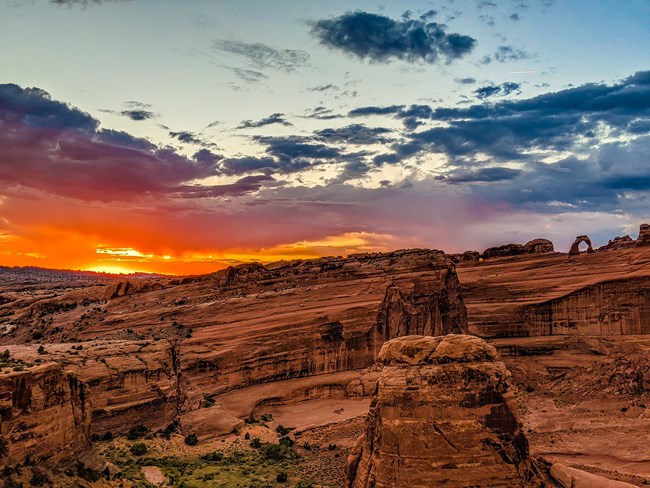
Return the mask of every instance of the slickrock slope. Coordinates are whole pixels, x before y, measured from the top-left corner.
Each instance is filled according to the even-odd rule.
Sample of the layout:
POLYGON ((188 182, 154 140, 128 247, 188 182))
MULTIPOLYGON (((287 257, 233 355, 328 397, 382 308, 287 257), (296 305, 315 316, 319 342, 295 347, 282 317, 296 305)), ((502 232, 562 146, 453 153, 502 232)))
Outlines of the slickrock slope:
MULTIPOLYGON (((12 354, 29 362, 39 357, 45 361, 55 361, 85 384, 92 409, 91 433, 118 433, 140 424, 161 429, 177 417, 188 431, 211 426, 233 425, 238 420, 219 405, 211 407, 220 394, 258 384, 276 382, 274 397, 300 399, 291 385, 284 388, 281 380, 317 377, 325 379, 302 385, 299 392, 307 399, 330 394, 334 390, 344 396, 364 396, 358 373, 347 377, 336 374, 372 366, 384 341, 407 334, 435 335, 466 331, 466 312, 453 264, 441 251, 411 250, 265 265, 253 264, 235 267, 209 275, 177 279, 141 280, 103 285, 35 290, 0 289, 6 300, 0 307, 0 344, 26 344, 12 347, 12 354), (213 422, 214 415, 224 416, 228 422, 213 422), (46 345, 44 354, 35 353, 40 343, 46 345)), ((259 402, 269 402, 268 395, 259 397, 259 402)))
POLYGON ((584 253, 569 258, 565 253, 547 253, 487 259, 481 262, 462 262, 456 266, 467 308, 470 331, 483 337, 510 337, 566 334, 571 335, 650 334, 650 247, 636 245, 604 252, 584 253))
POLYGON ((366 422, 366 433, 359 440, 354 453, 349 457, 348 486, 353 488, 406 486, 413 487, 447 486, 452 487, 479 486, 538 486, 543 476, 529 457, 528 443, 512 405, 505 364, 496 360, 496 349, 477 337, 453 334, 443 337, 408 336, 391 340, 382 347, 379 359, 384 365, 366 422))

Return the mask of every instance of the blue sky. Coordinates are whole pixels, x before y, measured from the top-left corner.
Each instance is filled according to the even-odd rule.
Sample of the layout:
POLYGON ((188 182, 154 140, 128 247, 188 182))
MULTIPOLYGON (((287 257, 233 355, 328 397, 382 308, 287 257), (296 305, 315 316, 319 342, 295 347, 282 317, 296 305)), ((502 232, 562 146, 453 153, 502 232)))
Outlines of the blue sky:
MULTIPOLYGON (((26 218, 27 200, 40 202, 49 235, 70 229, 88 250, 84 258, 113 256, 97 249, 131 249, 133 268, 150 269, 149 261, 224 264, 246 256, 316 255, 419 246, 459 251, 548 235, 563 250, 577 233, 589 232, 600 245, 616 234, 631 233, 648 217, 650 134, 650 51, 650 5, 647 1, 555 0, 380 2, 77 0, 8 0, 0 4, 0 117, 27 140, 47 119, 49 149, 27 150, 8 137, 0 161, 0 237, 7 260, 20 263, 65 262, 45 249, 39 223, 26 218), (47 214, 57 207, 72 209, 88 204, 97 207, 96 219, 113 207, 149 225, 145 238, 130 240, 107 224, 83 233, 82 217, 71 210, 68 221, 47 214), (198 225, 228 228, 232 236, 198 232, 195 239, 155 245, 157 232, 182 216, 198 225), (133 195, 128 193, 138 154, 130 154, 123 172, 116 155, 128 150, 162 162, 139 172, 133 195), (69 137, 79 146, 92 144, 93 160, 85 153, 52 156, 69 137), (88 195, 75 186, 86 184, 98 190, 88 195), (40 175, 21 173, 22 166, 40 175)), ((65 261, 70 266, 85 266, 82 261, 65 261)))

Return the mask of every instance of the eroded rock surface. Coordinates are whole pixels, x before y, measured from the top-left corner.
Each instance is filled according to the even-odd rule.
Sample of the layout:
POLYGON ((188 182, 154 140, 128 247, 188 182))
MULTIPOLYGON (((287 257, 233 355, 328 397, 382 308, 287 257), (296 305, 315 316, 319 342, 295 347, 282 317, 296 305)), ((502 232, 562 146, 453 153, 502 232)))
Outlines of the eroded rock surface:
POLYGON ((87 386, 74 375, 64 371, 60 364, 51 363, 0 376, 0 465, 11 465, 23 462, 28 457, 34 458, 47 457, 54 461, 75 460, 86 456, 90 450, 89 440, 91 415, 87 386))
MULTIPOLYGON (((122 433, 139 424, 159 430, 178 418, 182 429, 208 435, 228 431, 239 422, 234 415, 221 409, 219 395, 247 387, 296 379, 323 378, 372 365, 386 339, 411 334, 436 335, 467 331, 466 312, 454 266, 442 251, 408 250, 393 252, 270 264, 246 264, 203 276, 172 279, 114 281, 104 285, 20 292, 14 288, 0 310, 0 344, 24 344, 12 352, 30 361, 37 358, 62 364, 64 371, 73 373, 87 386, 93 434, 122 433), (39 356, 36 351, 39 344, 45 344, 45 352, 39 356), (212 412, 224 419, 212 419, 212 412)), ((247 406, 249 411, 273 397, 300 399, 322 395, 365 396, 367 389, 356 373, 349 377, 305 383, 297 393, 281 386, 247 406)))
POLYGON ((384 367, 378 382, 366 422, 366 430, 348 461, 348 486, 353 488, 406 486, 411 487, 448 486, 453 487, 473 486, 480 481, 480 486, 537 486, 544 476, 529 456, 528 443, 513 407, 505 364, 496 360, 496 349, 477 337, 453 334, 442 337, 409 336, 391 340, 383 345, 379 358, 384 367))
POLYGON ((650 334, 650 253, 647 246, 631 246, 606 252, 582 253, 567 260, 567 254, 553 253, 531 254, 487 260, 477 263, 458 263, 457 269, 465 302, 467 306, 470 331, 482 337, 504 337, 558 335, 650 334))

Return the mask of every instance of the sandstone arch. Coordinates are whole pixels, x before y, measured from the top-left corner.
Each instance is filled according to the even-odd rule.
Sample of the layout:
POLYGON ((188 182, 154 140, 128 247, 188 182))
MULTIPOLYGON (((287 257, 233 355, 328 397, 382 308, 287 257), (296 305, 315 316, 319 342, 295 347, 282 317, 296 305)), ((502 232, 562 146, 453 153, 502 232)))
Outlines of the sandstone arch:
POLYGON ((590 253, 594 252, 590 238, 586 235, 577 236, 569 251, 569 255, 576 255, 580 254, 579 245, 583 242, 587 244, 587 248, 586 252, 590 253))

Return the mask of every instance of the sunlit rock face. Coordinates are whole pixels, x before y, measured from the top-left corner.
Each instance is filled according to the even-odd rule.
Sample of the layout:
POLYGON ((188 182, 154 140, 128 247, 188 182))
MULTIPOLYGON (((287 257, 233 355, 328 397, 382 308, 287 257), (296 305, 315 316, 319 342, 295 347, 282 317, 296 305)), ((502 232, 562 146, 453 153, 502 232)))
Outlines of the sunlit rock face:
POLYGON ((366 422, 366 430, 348 461, 348 486, 353 488, 406 486, 415 487, 447 486, 452 487, 474 486, 480 479, 480 486, 536 486, 542 476, 529 457, 528 443, 513 407, 506 366, 496 359, 496 350, 481 339, 472 336, 451 334, 444 337, 409 336, 395 339, 385 343, 378 358, 384 367, 377 385, 366 422))
POLYGON ((54 461, 77 459, 86 455, 90 450, 89 431, 90 427, 90 404, 88 400, 88 389, 75 375, 65 372, 59 364, 50 364, 30 368, 26 370, 0 376, 0 465, 13 465, 24 462, 26 458, 50 458, 54 461))

